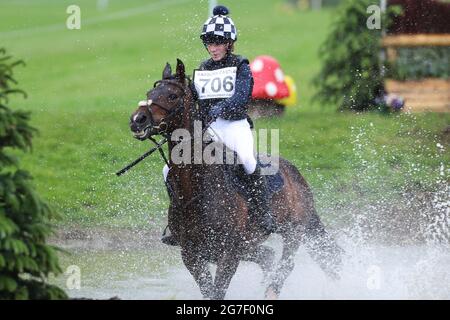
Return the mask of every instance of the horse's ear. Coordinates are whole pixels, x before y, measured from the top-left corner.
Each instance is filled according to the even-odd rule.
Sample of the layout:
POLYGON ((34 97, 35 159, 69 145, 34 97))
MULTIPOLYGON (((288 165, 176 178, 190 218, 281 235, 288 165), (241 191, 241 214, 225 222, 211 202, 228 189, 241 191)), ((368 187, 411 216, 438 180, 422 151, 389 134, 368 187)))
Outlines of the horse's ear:
POLYGON ((166 63, 166 65, 163 71, 162 78, 163 79, 167 79, 171 77, 172 71, 171 67, 169 63, 166 63))
POLYGON ((179 80, 184 81, 185 77, 185 67, 183 62, 179 59, 177 59, 177 61, 176 76, 179 80))

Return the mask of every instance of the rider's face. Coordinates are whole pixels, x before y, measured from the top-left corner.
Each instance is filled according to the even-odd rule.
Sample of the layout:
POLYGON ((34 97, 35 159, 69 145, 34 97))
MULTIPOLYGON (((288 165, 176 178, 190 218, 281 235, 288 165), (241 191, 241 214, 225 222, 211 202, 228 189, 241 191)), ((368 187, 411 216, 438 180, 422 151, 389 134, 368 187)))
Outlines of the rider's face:
POLYGON ((214 61, 218 61, 222 60, 225 56, 227 52, 228 46, 228 44, 221 44, 209 43, 211 44, 207 44, 207 49, 211 57, 214 61))

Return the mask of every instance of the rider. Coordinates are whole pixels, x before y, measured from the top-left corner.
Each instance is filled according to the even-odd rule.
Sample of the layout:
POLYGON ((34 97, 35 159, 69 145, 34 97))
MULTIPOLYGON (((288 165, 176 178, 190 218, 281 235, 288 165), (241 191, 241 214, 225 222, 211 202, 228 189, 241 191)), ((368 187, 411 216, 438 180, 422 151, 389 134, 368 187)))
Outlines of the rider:
MULTIPOLYGON (((265 233, 269 234, 274 232, 275 226, 267 195, 267 188, 258 163, 253 152, 253 137, 250 125, 247 119, 248 103, 252 93, 253 79, 248 60, 241 56, 233 54, 234 43, 237 39, 237 31, 232 19, 228 17, 229 11, 225 6, 216 6, 213 11, 213 15, 205 23, 200 37, 211 58, 201 63, 200 67, 194 74, 195 95, 202 114, 203 124, 209 124, 209 132, 213 140, 219 140, 230 149, 236 152, 246 172, 245 181, 251 195, 248 200, 250 219, 256 222, 265 233)), ((162 239, 163 243, 176 245, 177 243, 173 236, 164 234, 162 239)), ((166 181, 169 169, 166 165, 163 171, 164 177, 166 181)))

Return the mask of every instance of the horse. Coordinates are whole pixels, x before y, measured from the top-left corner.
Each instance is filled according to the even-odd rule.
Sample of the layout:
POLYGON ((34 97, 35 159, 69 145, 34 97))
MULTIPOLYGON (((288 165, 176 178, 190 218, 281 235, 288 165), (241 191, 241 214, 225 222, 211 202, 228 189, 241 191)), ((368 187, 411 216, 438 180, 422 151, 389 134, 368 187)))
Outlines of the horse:
MULTIPOLYGON (((253 261, 263 269, 266 299, 274 299, 278 298, 285 281, 294 268, 294 256, 300 244, 304 243, 310 255, 331 279, 338 279, 340 270, 343 250, 339 247, 334 238, 327 232, 314 207, 313 195, 305 179, 293 164, 280 157, 279 162, 279 173, 283 181, 282 187, 272 195, 270 204, 277 227, 276 233, 281 236, 283 244, 282 255, 280 261, 275 261, 275 250, 263 243, 269 236, 252 224, 248 216, 248 200, 239 192, 230 179, 230 164, 216 164, 194 163, 187 161, 176 163, 172 159, 181 143, 192 147, 193 140, 177 138, 177 130, 182 129, 195 136, 195 121, 199 119, 200 111, 194 97, 190 78, 185 75, 185 67, 182 61, 177 59, 176 73, 172 75, 172 68, 168 62, 163 70, 162 77, 147 94, 146 103, 140 103, 138 109, 133 112, 130 119, 130 128, 135 138, 142 140, 150 139, 157 134, 167 137, 170 157, 167 161, 170 166, 166 185, 171 190, 168 214, 168 225, 173 234, 179 240, 182 261, 197 283, 201 293, 205 299, 224 299, 231 280, 237 269, 240 261, 253 261), (209 269, 209 263, 217 264, 214 280, 209 269)), ((206 146, 205 141, 202 145, 203 151, 206 146)), ((192 154, 185 159, 192 160, 192 154)), ((231 168, 242 167, 233 164, 231 168)))

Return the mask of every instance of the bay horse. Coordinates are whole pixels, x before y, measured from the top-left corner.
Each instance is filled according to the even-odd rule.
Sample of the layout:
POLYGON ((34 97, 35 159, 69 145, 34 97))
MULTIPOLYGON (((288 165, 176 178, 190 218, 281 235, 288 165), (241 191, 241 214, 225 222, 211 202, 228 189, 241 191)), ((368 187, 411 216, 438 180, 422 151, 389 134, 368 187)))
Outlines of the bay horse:
POLYGON ((211 299, 224 299, 231 280, 241 260, 255 262, 262 268, 266 285, 265 298, 272 299, 277 298, 286 279, 294 267, 294 256, 300 244, 304 243, 310 255, 333 280, 339 278, 342 251, 333 238, 325 229, 314 207, 313 195, 307 183, 295 166, 285 159, 279 158, 279 171, 284 181, 284 186, 271 197, 271 206, 277 227, 276 233, 281 236, 283 243, 281 260, 275 263, 275 251, 262 243, 269 237, 249 222, 247 200, 232 186, 224 164, 196 164, 191 162, 176 164, 172 158, 172 153, 180 142, 174 136, 178 129, 183 129, 195 136, 194 121, 199 119, 199 111, 192 92, 191 81, 185 74, 184 63, 177 58, 176 74, 172 74, 171 66, 167 63, 163 71, 162 77, 147 94, 147 103, 141 103, 138 109, 131 115, 130 128, 136 139, 143 140, 159 134, 168 138, 169 160, 170 168, 167 179, 172 192, 168 215, 169 228, 179 241, 183 263, 195 279, 204 298, 211 299), (209 269, 209 263, 215 263, 217 267, 214 280, 209 269))

